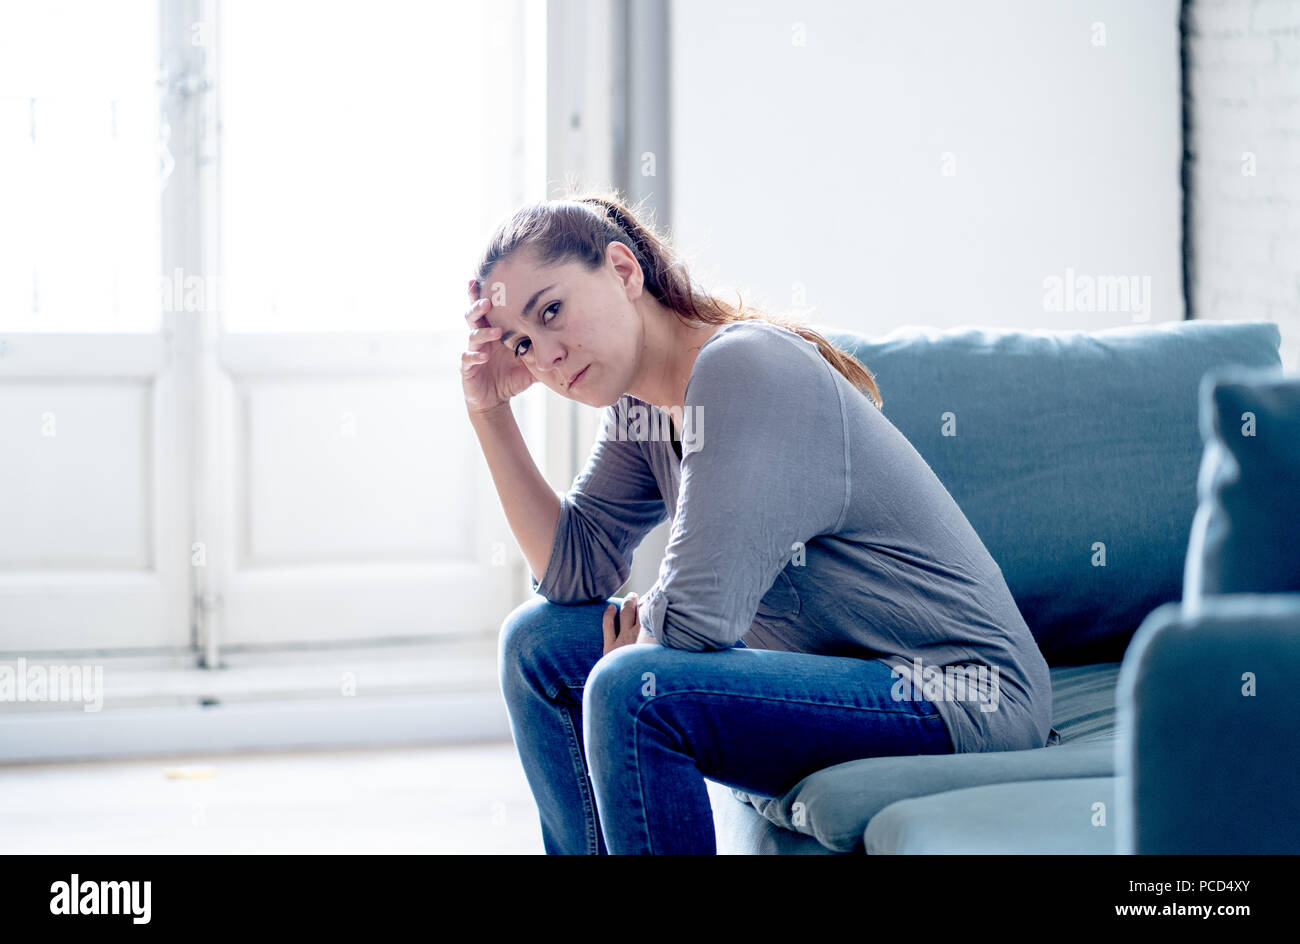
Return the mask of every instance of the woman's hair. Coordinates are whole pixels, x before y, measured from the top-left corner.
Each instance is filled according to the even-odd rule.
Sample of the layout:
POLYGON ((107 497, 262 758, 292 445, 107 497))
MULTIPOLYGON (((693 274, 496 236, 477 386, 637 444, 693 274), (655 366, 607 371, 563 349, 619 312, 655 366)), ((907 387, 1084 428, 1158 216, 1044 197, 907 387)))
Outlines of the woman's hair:
POLYGON ((852 355, 832 345, 824 336, 787 314, 775 314, 730 303, 696 285, 669 245, 649 221, 640 219, 614 191, 576 193, 561 199, 535 202, 521 207, 496 229, 478 263, 476 276, 482 285, 498 263, 523 250, 530 250, 539 265, 548 266, 577 261, 593 272, 604 264, 609 243, 617 241, 627 246, 634 254, 644 273, 644 285, 651 295, 684 320, 718 325, 747 320, 763 320, 787 329, 815 344, 824 358, 878 407, 882 405, 881 395, 872 373, 852 355))

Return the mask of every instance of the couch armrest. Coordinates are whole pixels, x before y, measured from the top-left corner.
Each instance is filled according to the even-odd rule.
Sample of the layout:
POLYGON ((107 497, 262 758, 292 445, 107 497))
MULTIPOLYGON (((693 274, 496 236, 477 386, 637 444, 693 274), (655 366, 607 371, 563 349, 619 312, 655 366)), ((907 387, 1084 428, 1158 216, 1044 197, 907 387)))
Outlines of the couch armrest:
POLYGON ((1300 852, 1300 594, 1225 594, 1158 606, 1141 624, 1124 658, 1117 682, 1117 775, 1131 774, 1126 789, 1117 792, 1117 821, 1128 825, 1117 836, 1119 854, 1239 854, 1300 852))

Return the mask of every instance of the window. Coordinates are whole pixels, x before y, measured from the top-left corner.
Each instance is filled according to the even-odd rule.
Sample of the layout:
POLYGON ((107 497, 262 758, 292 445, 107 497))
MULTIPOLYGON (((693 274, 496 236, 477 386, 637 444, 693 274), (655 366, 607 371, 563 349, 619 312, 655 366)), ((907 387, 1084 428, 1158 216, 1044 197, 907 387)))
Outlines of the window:
POLYGON ((141 2, 109 4, 84 0, 53 0, 39 3, 7 3, 0 7, 0 330, 40 332, 149 332, 159 328, 160 173, 170 159, 168 143, 158 118, 158 4, 141 2))

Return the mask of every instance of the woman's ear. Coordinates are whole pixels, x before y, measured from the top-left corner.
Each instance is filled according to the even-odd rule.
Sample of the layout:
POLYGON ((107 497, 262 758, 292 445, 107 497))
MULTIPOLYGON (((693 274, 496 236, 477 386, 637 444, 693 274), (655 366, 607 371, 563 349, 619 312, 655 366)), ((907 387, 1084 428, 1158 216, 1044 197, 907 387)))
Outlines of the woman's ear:
POLYGON ((642 292, 644 283, 642 270, 633 252, 622 242, 612 241, 607 247, 607 257, 619 280, 629 301, 635 300, 642 292))

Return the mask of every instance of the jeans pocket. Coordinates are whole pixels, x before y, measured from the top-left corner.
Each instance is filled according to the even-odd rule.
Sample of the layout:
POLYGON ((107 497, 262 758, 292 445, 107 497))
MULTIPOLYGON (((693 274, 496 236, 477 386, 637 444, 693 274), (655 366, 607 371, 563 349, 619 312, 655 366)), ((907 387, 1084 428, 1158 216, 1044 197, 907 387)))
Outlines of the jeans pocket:
POLYGON ((915 698, 913 703, 915 711, 917 717, 922 718, 940 717, 940 713, 934 703, 928 699, 918 694, 915 698))

